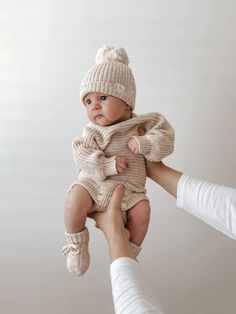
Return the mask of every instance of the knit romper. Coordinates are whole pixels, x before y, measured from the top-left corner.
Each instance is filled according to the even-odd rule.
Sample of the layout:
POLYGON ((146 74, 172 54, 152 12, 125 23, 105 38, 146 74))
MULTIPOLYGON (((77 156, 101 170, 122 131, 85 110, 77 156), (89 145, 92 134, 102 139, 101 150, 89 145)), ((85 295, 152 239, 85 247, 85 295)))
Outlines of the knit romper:
POLYGON ((142 200, 148 200, 145 187, 146 177, 145 159, 152 161, 159 161, 173 152, 174 144, 174 130, 166 119, 160 113, 150 113, 137 116, 134 113, 131 119, 109 126, 102 126, 91 123, 88 124, 83 131, 82 137, 74 140, 72 145, 74 158, 78 172, 78 177, 77 181, 73 183, 68 193, 77 184, 81 185, 87 190, 94 202, 94 205, 91 211, 104 211, 107 207, 116 186, 120 184, 125 185, 125 191, 123 200, 121 206, 122 211, 126 211, 142 200), (118 174, 116 168, 116 156, 125 157, 128 161, 128 168, 122 173, 118 174), (140 154, 133 154, 128 147, 128 141, 133 138, 138 142, 140 150, 140 154), (143 136, 139 136, 138 131, 140 127, 144 128, 147 133, 143 136))

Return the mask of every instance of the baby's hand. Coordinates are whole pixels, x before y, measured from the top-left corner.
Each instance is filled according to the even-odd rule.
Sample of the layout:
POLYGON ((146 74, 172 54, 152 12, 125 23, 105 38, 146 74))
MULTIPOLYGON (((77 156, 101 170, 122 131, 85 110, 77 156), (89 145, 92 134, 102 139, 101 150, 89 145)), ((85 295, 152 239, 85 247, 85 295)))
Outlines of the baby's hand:
POLYGON ((118 173, 123 173, 128 167, 128 162, 126 158, 122 157, 116 157, 116 168, 118 173))
POLYGON ((128 142, 128 146, 131 152, 135 154, 139 154, 140 153, 139 148, 139 146, 136 140, 134 139, 132 139, 128 142))
POLYGON ((138 131, 139 135, 140 136, 144 136, 146 133, 145 129, 143 127, 139 127, 138 131))

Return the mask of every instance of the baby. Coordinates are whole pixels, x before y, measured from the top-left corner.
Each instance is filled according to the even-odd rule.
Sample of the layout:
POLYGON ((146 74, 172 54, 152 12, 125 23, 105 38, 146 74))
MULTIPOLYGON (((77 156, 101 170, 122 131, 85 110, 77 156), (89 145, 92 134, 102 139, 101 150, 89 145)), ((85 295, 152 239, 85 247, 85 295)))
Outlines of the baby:
POLYGON ((146 176, 145 159, 157 162, 172 153, 174 144, 174 130, 165 118, 160 113, 153 113, 138 115, 134 114, 136 90, 134 78, 131 70, 128 65, 129 61, 126 52, 123 48, 104 47, 98 50, 96 57, 96 65, 86 73, 81 84, 80 95, 90 122, 85 128, 81 137, 73 141, 73 154, 79 173, 77 181, 72 185, 68 193, 65 208, 65 234, 68 244, 63 249, 63 254, 67 256, 67 267, 69 272, 77 276, 83 275, 89 267, 90 259, 88 249, 89 233, 85 225, 88 213, 106 210, 115 187, 120 184, 125 185, 125 192, 121 208, 124 214, 124 222, 130 233, 130 244, 135 258, 140 253, 141 245, 147 232, 150 216, 150 207, 145 188, 146 176), (139 128, 145 129, 146 134, 142 136, 139 135, 139 128))

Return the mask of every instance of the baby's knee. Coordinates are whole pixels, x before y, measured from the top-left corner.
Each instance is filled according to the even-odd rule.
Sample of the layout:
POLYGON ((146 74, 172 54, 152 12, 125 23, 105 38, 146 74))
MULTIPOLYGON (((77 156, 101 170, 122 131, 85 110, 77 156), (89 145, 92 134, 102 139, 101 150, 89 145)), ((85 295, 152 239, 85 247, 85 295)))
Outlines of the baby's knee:
POLYGON ((91 198, 88 192, 82 187, 78 185, 75 185, 69 192, 67 195, 65 205, 65 212, 69 213, 70 212, 85 212, 87 215, 87 213, 90 209, 91 208, 93 203, 91 198))
POLYGON ((128 220, 132 219, 133 220, 140 224, 146 225, 149 223, 150 219, 150 209, 149 202, 144 200, 145 201, 140 201, 135 207, 128 212, 128 220))

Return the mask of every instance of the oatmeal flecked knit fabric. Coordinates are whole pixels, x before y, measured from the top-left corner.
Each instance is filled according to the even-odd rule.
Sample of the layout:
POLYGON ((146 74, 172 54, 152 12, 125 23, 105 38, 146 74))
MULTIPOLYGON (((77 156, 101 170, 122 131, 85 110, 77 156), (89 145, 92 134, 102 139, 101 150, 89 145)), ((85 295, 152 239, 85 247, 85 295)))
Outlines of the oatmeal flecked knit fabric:
POLYGON ((95 203, 94 207, 91 211, 98 210, 102 211, 106 209, 115 188, 118 184, 122 184, 126 187, 121 209, 125 211, 131 208, 141 200, 147 200, 145 187, 146 177, 145 159, 152 161, 159 161, 173 152, 174 146, 174 130, 164 116, 158 113, 150 113, 137 116, 134 113, 132 118, 117 124, 109 126, 102 126, 89 123, 83 132, 82 137, 74 140, 72 145, 74 158, 79 173, 77 181, 73 184, 71 188, 76 184, 80 184, 89 192, 95 203), (127 158, 129 166, 123 173, 117 175, 116 166, 116 156, 122 156, 127 158), (136 155, 131 152, 128 147, 128 142, 131 138, 135 138, 139 145, 141 154, 136 155), (148 132, 143 136, 138 136, 138 127, 142 127, 148 132))
POLYGON ((81 276, 86 272, 89 267, 90 263, 90 256, 88 251, 89 233, 87 227, 84 227, 86 228, 82 231, 78 233, 70 234, 66 232, 65 234, 67 241, 67 245, 63 247, 62 252, 63 250, 63 255, 67 255, 67 268, 70 273, 76 276, 81 276))

